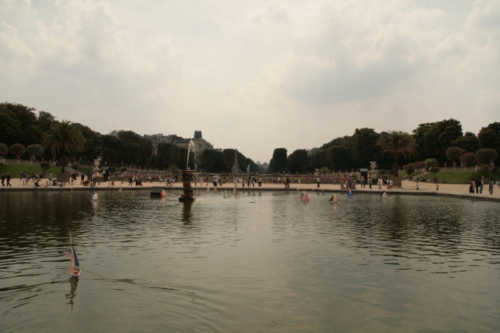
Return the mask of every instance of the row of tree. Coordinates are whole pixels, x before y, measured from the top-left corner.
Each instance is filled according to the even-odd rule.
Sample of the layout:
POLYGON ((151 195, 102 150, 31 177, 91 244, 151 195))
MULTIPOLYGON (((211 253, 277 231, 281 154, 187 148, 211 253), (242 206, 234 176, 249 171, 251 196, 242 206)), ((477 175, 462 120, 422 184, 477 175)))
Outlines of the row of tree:
POLYGON ((288 155, 286 148, 279 148, 275 149, 269 165, 270 172, 312 172, 316 169, 327 168, 331 170, 348 170, 362 168, 369 168, 369 161, 376 161, 382 169, 391 169, 409 163, 434 158, 438 164, 457 161, 463 164, 471 163, 471 159, 477 164, 500 163, 500 123, 493 123, 481 129, 477 136, 473 133, 467 132, 463 134, 460 122, 454 119, 449 119, 438 122, 421 124, 414 130, 412 134, 395 131, 377 133, 374 129, 368 128, 356 129, 352 136, 345 136, 336 138, 317 149, 310 151, 299 149, 288 155), (451 149, 455 154, 446 154, 451 149))
MULTIPOLYGON (((157 153, 153 155, 153 146, 152 141, 132 131, 118 130, 105 135, 95 131, 89 127, 81 124, 68 121, 59 121, 48 112, 42 111, 37 113, 35 109, 20 104, 6 103, 0 103, 0 155, 6 155, 12 158, 29 158, 47 160, 56 159, 65 164, 67 159, 90 163, 98 157, 110 165, 156 168, 163 170, 185 169, 187 165, 188 149, 169 143, 159 143, 157 149, 157 153)), ((221 172, 230 171, 234 163, 234 150, 227 149, 223 152, 212 150, 206 150, 195 159, 194 154, 190 154, 188 166, 193 169, 197 163, 198 168, 210 172, 221 172)), ((254 172, 258 171, 258 166, 250 159, 237 152, 238 166, 242 172, 249 167, 254 172)))

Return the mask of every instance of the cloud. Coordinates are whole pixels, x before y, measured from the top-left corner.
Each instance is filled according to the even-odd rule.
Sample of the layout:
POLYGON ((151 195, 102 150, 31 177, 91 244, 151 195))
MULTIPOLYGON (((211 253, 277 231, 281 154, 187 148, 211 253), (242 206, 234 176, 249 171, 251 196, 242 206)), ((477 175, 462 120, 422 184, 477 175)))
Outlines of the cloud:
POLYGON ((25 104, 51 112, 60 119, 69 119, 86 124, 104 134, 115 129, 129 129, 141 134, 159 132, 191 136, 194 130, 202 130, 206 139, 221 148, 235 147, 254 160, 268 161, 275 147, 284 146, 290 150, 319 146, 335 137, 353 133, 355 127, 371 127, 377 130, 398 129, 410 131, 420 123, 453 117, 462 120, 464 130, 476 131, 494 120, 500 86, 499 41, 500 1, 426 1, 398 0, 278 1, 201 1, 163 2, 72 0, 49 2, 0 0, 0 64, 3 76, 0 82, 0 100, 25 104))

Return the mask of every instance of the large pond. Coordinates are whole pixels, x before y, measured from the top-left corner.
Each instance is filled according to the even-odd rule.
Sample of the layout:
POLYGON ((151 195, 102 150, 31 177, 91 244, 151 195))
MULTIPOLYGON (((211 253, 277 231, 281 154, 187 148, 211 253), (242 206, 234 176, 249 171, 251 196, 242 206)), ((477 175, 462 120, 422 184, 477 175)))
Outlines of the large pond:
POLYGON ((91 204, 89 192, 40 192, 32 193, 0 193, 0 332, 352 332, 500 332, 500 204, 437 197, 357 195, 350 202, 343 196, 337 205, 330 204, 328 195, 309 192, 310 203, 302 203, 297 192, 229 192, 226 199, 223 192, 196 192, 197 200, 194 204, 178 203, 179 192, 170 191, 166 199, 152 199, 147 191, 101 192, 97 202, 91 204), (64 251, 68 249, 70 232, 83 270, 79 280, 68 278, 69 260, 64 257, 64 251))

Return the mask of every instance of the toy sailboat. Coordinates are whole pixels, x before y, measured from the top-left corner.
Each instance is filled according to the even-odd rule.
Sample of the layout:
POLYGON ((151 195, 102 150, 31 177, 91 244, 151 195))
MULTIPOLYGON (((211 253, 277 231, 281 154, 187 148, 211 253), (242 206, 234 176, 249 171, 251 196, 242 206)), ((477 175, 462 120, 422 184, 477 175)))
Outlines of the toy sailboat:
POLYGON ((65 256, 70 259, 70 267, 69 274, 74 277, 78 277, 81 273, 81 269, 79 267, 79 262, 73 245, 72 244, 71 235, 70 238, 70 250, 69 250, 65 252, 65 256))

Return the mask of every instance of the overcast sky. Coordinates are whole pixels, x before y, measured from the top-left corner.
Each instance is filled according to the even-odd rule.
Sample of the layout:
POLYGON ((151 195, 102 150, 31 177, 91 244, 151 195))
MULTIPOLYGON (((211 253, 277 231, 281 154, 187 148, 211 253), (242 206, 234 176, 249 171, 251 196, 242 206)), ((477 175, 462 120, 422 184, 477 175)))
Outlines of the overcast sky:
POLYGON ((66 119, 82 123, 102 133, 122 129, 144 134, 161 133, 192 137, 196 129, 217 148, 236 148, 255 161, 268 162, 275 147, 285 147, 290 154, 296 149, 317 147, 339 136, 351 135, 356 128, 369 127, 377 131, 400 130, 410 132, 421 123, 436 121, 452 117, 461 121, 464 131, 478 132, 480 128, 500 119, 500 0, 446 0, 394 1, 386 0, 284 1, 234 0, 221 1, 67 0, 0 0, 0 102, 19 103, 52 113, 59 120, 66 119))

